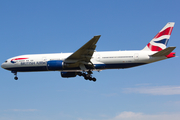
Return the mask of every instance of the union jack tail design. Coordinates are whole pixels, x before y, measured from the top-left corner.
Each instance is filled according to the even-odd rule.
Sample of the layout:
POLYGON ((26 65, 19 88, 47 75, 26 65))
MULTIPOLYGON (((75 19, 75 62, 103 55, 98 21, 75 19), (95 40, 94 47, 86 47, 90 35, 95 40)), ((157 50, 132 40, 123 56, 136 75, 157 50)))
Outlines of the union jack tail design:
POLYGON ((166 48, 168 42, 172 31, 175 23, 173 22, 169 22, 169 24, 168 22, 160 32, 159 30, 159 32, 146 46, 143 50, 150 51, 160 51, 166 48))

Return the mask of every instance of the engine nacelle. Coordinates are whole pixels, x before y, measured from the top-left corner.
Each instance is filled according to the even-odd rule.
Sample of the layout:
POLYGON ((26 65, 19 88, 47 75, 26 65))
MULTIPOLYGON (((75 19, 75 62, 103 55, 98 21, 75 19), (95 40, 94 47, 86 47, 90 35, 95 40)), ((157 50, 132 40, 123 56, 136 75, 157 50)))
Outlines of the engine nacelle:
POLYGON ((78 72, 61 72, 61 77, 66 78, 72 77, 76 77, 77 73, 78 72))
POLYGON ((63 70, 63 61, 61 60, 52 60, 47 62, 47 66, 48 70, 55 70, 53 71, 58 70, 63 70))

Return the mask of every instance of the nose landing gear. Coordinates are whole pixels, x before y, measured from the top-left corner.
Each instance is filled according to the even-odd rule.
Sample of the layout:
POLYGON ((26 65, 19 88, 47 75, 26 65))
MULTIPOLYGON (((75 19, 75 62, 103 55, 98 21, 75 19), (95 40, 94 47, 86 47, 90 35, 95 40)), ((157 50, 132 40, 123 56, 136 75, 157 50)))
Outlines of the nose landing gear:
POLYGON ((10 71, 15 75, 14 79, 17 80, 18 80, 17 73, 17 71, 10 71))

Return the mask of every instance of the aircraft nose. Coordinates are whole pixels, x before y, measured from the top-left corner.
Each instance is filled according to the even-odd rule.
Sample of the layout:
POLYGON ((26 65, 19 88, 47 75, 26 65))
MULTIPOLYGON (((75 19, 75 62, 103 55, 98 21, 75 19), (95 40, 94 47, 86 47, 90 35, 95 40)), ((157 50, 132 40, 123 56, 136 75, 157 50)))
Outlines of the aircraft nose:
POLYGON ((2 62, 1 67, 4 68, 4 64, 2 62))
POLYGON ((5 69, 6 67, 5 63, 3 63, 2 62, 1 67, 5 69))

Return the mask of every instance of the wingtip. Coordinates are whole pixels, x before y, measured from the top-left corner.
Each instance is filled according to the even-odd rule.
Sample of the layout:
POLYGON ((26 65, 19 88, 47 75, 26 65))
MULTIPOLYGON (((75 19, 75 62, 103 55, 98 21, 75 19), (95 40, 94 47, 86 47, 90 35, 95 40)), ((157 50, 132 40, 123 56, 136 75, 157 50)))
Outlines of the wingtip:
POLYGON ((101 37, 101 35, 95 35, 97 36, 93 36, 96 37, 101 37))
POLYGON ((171 46, 168 48, 174 48, 175 50, 176 46, 171 46))

